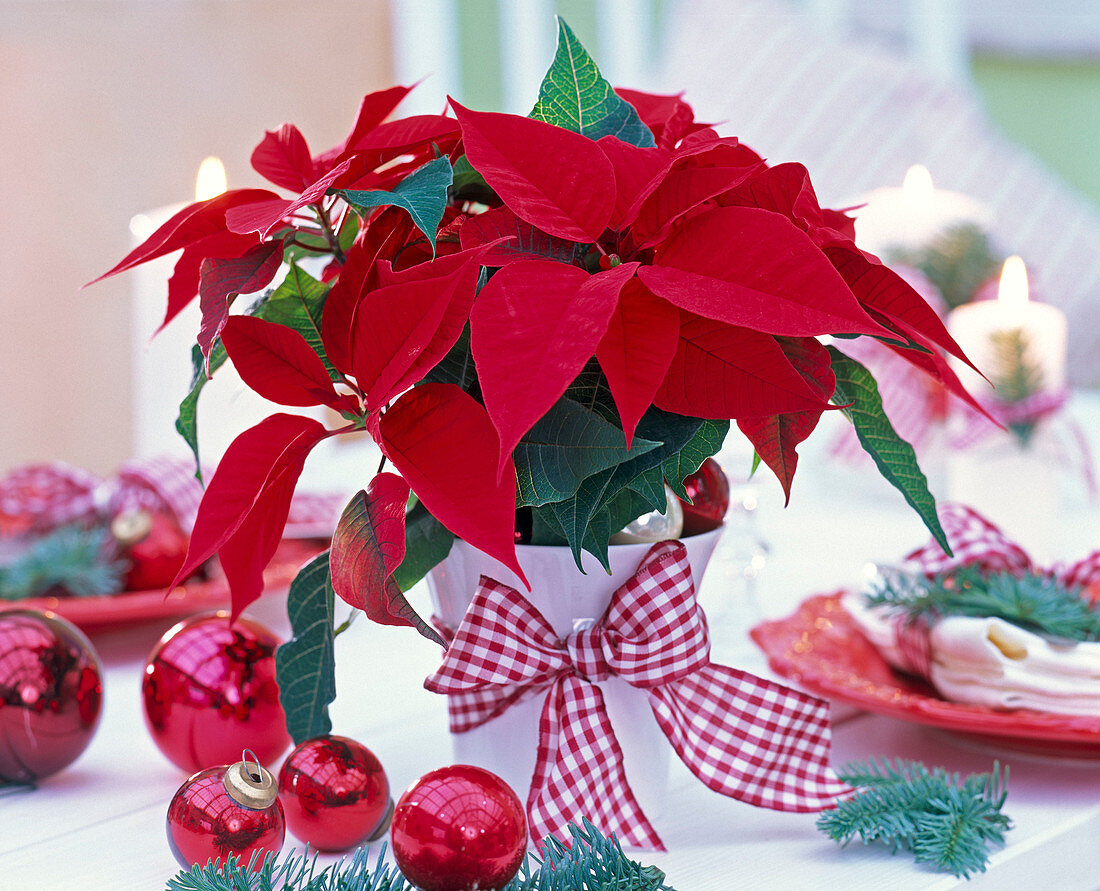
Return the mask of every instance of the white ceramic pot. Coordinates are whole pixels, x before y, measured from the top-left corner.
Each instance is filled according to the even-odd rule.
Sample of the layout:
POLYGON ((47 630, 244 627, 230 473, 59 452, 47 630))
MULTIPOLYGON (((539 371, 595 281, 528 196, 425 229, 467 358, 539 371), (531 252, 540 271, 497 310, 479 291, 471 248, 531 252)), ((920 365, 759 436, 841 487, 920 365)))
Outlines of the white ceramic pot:
MULTIPOLYGON (((602 617, 615 590, 634 574, 653 544, 614 545, 610 549, 611 575, 607 575, 590 555, 584 554, 585 575, 579 572, 568 547, 516 546, 518 560, 533 588, 529 593, 511 570, 461 540, 456 540, 448 557, 428 574, 428 583, 437 617, 456 629, 475 594, 480 576, 484 574, 521 592, 563 638, 582 624, 602 617)), ((646 693, 615 677, 598 683, 623 754, 626 777, 643 811, 652 819, 660 813, 667 789, 670 745, 654 719, 646 693)), ((503 778, 525 802, 535 766, 539 719, 546 695, 542 693, 517 703, 501 715, 478 728, 452 736, 456 761, 485 767, 503 778)), ((722 528, 683 539, 697 590, 722 528)))

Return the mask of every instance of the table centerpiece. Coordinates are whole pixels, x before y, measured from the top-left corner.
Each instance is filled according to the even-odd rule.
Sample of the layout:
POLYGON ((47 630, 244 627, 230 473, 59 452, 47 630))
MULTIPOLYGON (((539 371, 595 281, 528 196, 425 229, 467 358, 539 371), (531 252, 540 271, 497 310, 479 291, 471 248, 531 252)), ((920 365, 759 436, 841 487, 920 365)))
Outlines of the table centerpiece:
POLYGON ((538 730, 527 748, 508 733, 508 745, 539 759, 527 804, 535 838, 583 815, 631 844, 661 845, 624 777, 598 767, 622 756, 602 702, 609 646, 685 657, 674 678, 642 664, 615 665, 679 754, 710 787, 763 806, 797 811, 825 808, 846 788, 828 772, 828 717, 817 700, 708 662, 705 626, 693 594, 713 542, 610 545, 616 532, 686 496, 683 481, 719 449, 733 421, 789 495, 801 444, 826 410, 842 410, 879 468, 946 547, 932 498, 912 452, 884 415, 872 375, 842 349, 847 338, 874 337, 961 398, 972 402, 943 355, 966 358, 926 301, 876 257, 856 248, 851 217, 820 206, 802 164, 770 164, 739 140, 698 121, 682 97, 612 89, 569 28, 560 22, 557 53, 529 116, 476 111, 451 99, 449 114, 390 117, 410 88, 398 86, 366 95, 347 139, 317 154, 291 123, 266 133, 252 155, 253 168, 281 190, 235 189, 183 208, 105 275, 182 250, 168 285, 167 323, 196 297, 202 308, 191 388, 176 425, 194 448, 196 403, 204 381, 229 359, 248 387, 282 407, 327 407, 338 424, 280 411, 235 438, 206 487, 181 575, 217 554, 231 588, 234 618, 261 594, 263 569, 279 543, 291 495, 311 449, 332 436, 370 435, 383 453, 378 472, 346 507, 328 551, 303 569, 289 596, 296 629, 320 615, 307 645, 283 647, 281 683, 295 740, 329 729, 325 703, 332 700, 332 592, 379 623, 411 626, 449 650, 443 667, 427 684, 452 696, 452 728, 466 731, 497 718, 517 700, 550 689, 540 719, 558 724, 554 738, 538 730), (453 547, 485 558, 443 636, 404 596, 428 571, 444 572, 453 547), (513 672, 532 641, 584 663, 513 672), (562 750, 585 739, 575 721, 596 727, 604 748, 582 751, 579 774, 562 767, 562 750), (556 613, 555 603, 590 585, 601 591, 578 615, 556 613), (783 750, 734 766, 747 743, 783 750), (557 550, 570 570, 547 570, 536 554, 557 550), (687 727, 714 702, 702 742, 687 727), (524 633, 503 643, 491 636, 514 619, 524 633), (791 707, 774 723, 758 696, 791 707), (493 678, 468 676, 472 651, 493 678), (242 312, 240 295, 263 293, 242 312))

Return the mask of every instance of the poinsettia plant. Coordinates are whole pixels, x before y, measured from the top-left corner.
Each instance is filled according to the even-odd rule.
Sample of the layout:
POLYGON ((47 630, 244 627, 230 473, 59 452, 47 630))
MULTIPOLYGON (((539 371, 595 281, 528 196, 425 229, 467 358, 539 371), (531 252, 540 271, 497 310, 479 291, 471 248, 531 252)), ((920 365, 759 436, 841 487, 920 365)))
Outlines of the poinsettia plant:
POLYGON ((789 494, 801 444, 831 407, 849 415, 867 452, 943 542, 934 504, 913 455, 885 418, 871 374, 843 352, 844 337, 872 336, 970 402, 943 353, 966 359, 933 310, 898 275, 855 245, 852 218, 819 205, 805 168, 795 163, 772 165, 739 141, 698 122, 683 98, 612 89, 563 22, 556 57, 530 116, 480 112, 451 101, 451 114, 390 118, 409 88, 396 87, 366 96, 348 138, 318 155, 290 123, 266 134, 251 156, 254 169, 281 190, 237 189, 185 207, 105 275, 181 250, 168 286, 166 324, 196 297, 202 307, 191 390, 181 405, 177 428, 195 448, 197 399, 206 380, 229 358, 248 387, 282 407, 328 406, 346 421, 331 428, 301 413, 278 412, 236 437, 206 487, 181 577, 217 553, 231 589, 234 615, 260 595, 263 571, 280 540, 293 490, 311 449, 329 437, 366 433, 378 444, 387 464, 344 510, 327 557, 309 576, 381 623, 410 624, 435 637, 402 595, 446 554, 455 535, 522 575, 514 543, 518 510, 535 544, 562 544, 606 563, 609 537, 641 514, 666 508, 666 484, 683 496, 682 480, 718 449, 733 421, 789 494), (240 295, 263 293, 241 312, 240 295))

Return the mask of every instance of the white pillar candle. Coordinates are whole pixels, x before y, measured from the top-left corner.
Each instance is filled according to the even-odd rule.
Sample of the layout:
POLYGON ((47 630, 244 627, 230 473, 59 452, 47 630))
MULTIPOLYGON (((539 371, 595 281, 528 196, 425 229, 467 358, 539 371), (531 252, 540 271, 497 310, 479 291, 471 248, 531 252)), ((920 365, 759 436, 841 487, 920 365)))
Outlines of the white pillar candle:
MULTIPOLYGON (((1042 391, 1059 391, 1065 386, 1067 325, 1065 314, 1054 306, 1030 300, 1026 268, 1020 256, 1013 256, 1006 259, 1002 272, 997 299, 971 302, 955 309, 948 317, 948 326, 952 335, 977 368, 995 385, 1013 370, 999 361, 997 341, 999 337, 1018 333, 1023 346, 1024 361, 1038 372, 1038 389, 1042 391)), ((956 369, 971 391, 980 398, 990 388, 971 370, 956 362, 956 369)))
POLYGON ((922 165, 912 165, 906 174, 901 188, 879 188, 861 199, 864 206, 854 210, 857 243, 862 249, 880 256, 892 249, 915 249, 926 245, 939 234, 954 226, 970 223, 985 228, 990 220, 989 213, 980 203, 966 195, 934 187, 928 169, 922 165))
MULTIPOLYGON (((973 506, 1024 546, 1040 563, 1067 556, 1060 552, 1059 510, 1061 477, 1056 439, 1045 425, 1040 425, 1024 444, 1016 437, 989 427, 987 435, 953 453, 949 463, 949 499, 973 506)), ((1013 367, 1004 367, 1004 359, 1014 360, 1015 355, 997 347, 998 336, 1018 337, 1025 364, 1036 372, 1036 391, 1059 391, 1065 386, 1066 318, 1056 307, 1028 300, 1027 272, 1020 257, 1011 257, 1005 262, 997 299, 972 302, 955 309, 948 317, 949 331, 973 362, 995 385, 1013 374, 1013 367)), ((980 399, 998 395, 975 372, 952 359, 963 383, 980 399)))

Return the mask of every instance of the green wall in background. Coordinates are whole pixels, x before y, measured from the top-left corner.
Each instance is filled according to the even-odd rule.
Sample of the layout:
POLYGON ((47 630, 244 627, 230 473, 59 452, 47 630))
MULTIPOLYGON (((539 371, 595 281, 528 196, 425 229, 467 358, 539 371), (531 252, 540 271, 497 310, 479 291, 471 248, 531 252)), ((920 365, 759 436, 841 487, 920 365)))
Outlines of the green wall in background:
POLYGON ((993 121, 1011 138, 1029 149, 1073 186, 1100 206, 1100 60, 1065 61, 978 54, 971 60, 974 82, 993 121))
POLYGON ((500 26, 497 8, 497 0, 460 0, 458 22, 463 102, 470 107, 486 111, 500 111, 503 102, 501 88, 500 26))

